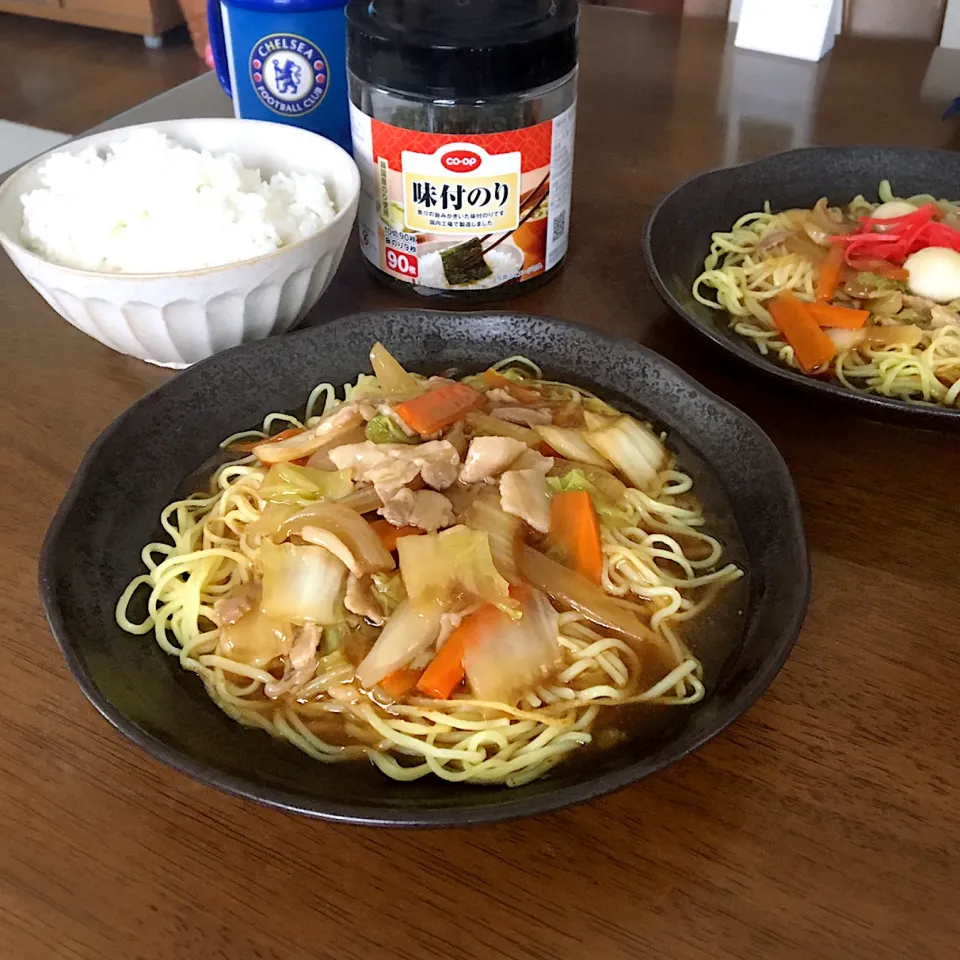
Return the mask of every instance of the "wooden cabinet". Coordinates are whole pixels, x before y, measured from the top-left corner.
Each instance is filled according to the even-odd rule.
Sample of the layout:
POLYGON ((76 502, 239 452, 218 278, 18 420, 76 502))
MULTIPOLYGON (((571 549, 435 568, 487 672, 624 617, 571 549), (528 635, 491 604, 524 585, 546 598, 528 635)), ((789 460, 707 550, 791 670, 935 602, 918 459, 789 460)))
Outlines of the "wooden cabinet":
POLYGON ((183 15, 176 0, 0 0, 0 12, 14 13, 139 34, 150 37, 155 37, 183 21, 183 15))

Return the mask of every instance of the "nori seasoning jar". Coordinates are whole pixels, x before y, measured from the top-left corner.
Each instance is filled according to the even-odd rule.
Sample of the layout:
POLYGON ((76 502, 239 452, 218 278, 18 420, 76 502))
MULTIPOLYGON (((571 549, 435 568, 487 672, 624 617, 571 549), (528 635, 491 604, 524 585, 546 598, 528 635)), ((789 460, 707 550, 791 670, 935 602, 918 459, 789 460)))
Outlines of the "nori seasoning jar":
POLYGON ((572 183, 578 48, 578 6, 574 0, 352 0, 348 6, 348 74, 354 154, 362 176, 359 224, 361 247, 368 265, 384 281, 406 292, 472 301, 498 299, 532 288, 556 274, 566 257, 572 183))

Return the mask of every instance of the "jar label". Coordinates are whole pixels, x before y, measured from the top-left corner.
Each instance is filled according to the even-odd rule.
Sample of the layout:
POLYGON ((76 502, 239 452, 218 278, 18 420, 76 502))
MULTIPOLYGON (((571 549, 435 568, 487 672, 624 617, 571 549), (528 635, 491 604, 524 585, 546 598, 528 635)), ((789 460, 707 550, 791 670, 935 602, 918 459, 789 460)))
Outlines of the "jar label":
POLYGON ((489 134, 435 134, 408 130, 371 119, 351 104, 354 154, 362 176, 359 227, 362 252, 373 264, 396 279, 434 289, 474 290, 521 282, 540 275, 560 262, 567 248, 572 177, 575 105, 554 119, 530 127, 489 134))

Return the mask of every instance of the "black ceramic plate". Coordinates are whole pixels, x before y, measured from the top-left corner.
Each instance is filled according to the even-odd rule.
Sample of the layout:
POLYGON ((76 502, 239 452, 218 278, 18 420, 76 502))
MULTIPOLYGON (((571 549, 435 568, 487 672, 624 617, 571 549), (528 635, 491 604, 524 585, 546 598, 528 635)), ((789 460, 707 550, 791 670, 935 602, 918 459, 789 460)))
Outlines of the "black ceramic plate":
POLYGON ((758 354, 751 341, 732 332, 725 313, 709 309, 694 299, 690 290, 709 251, 712 232, 725 231, 746 212, 762 209, 767 199, 774 210, 811 206, 823 195, 839 205, 860 194, 875 200, 878 181, 888 179, 899 197, 928 192, 938 197, 960 197, 960 155, 949 151, 867 146, 859 147, 816 147, 788 151, 738 166, 710 171, 691 178, 664 196, 655 207, 644 229, 643 252, 652 280, 668 305, 695 329, 732 354, 784 383, 812 390, 875 417, 930 427, 960 427, 960 410, 920 404, 850 390, 832 382, 809 377, 758 354))
POLYGON ((88 453, 47 535, 40 563, 40 590, 46 613, 66 660, 87 697, 112 724, 151 754, 204 782, 268 804, 314 816, 377 825, 431 825, 477 823, 537 813, 592 798, 636 781, 689 753, 725 727, 756 700, 784 662, 800 629, 809 592, 809 572, 799 503, 788 470, 774 445, 753 422, 648 349, 576 325, 539 317, 398 311, 348 317, 318 328, 238 347, 186 370, 134 405, 103 433, 88 453), (309 390, 319 381, 346 382, 368 368, 368 348, 380 339, 411 369, 428 372, 455 366, 465 373, 480 370, 499 358, 521 352, 538 360, 550 375, 589 386, 623 408, 649 414, 671 433, 669 442, 695 477, 702 500, 749 574, 723 636, 703 649, 711 695, 695 708, 670 710, 671 725, 608 753, 599 750, 529 785, 513 789, 452 785, 428 777, 407 785, 393 782, 364 762, 325 766, 263 733, 246 730, 226 717, 207 697, 198 678, 184 672, 149 637, 129 637, 114 624, 114 607, 127 582, 141 571, 140 547, 158 536, 158 513, 226 435, 257 423, 271 410, 301 411, 309 390))

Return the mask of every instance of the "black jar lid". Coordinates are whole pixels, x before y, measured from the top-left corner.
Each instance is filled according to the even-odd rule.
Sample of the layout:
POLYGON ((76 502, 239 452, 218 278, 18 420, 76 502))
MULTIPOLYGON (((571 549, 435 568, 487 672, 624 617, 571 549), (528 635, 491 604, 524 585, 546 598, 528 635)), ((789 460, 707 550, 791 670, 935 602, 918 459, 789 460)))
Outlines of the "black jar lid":
POLYGON ((375 86, 430 99, 477 100, 519 93, 554 82, 569 73, 577 64, 578 34, 578 6, 576 0, 349 0, 346 10, 348 22, 348 67, 357 78, 375 86))

